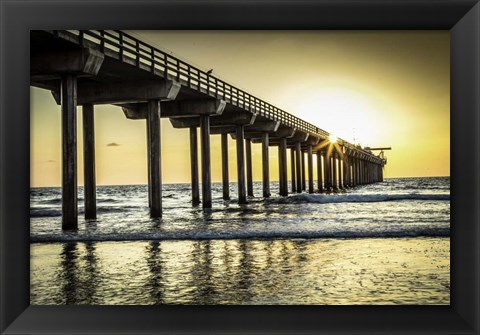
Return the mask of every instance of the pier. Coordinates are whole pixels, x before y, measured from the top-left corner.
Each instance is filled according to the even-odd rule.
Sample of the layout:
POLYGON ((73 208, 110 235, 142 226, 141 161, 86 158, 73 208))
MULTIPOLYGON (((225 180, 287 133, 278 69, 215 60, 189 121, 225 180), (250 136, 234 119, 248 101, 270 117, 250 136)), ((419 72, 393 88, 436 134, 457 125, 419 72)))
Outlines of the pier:
POLYGON ((383 170, 386 160, 382 155, 376 155, 370 150, 335 137, 326 131, 219 79, 212 75, 137 39, 121 31, 88 30, 84 31, 64 30, 31 31, 30 85, 52 91, 52 96, 61 107, 62 131, 62 229, 78 229, 77 178, 76 107, 82 105, 84 153, 85 220, 96 219, 96 199, 94 121, 95 105, 112 104, 123 110, 126 118, 133 120, 145 120, 147 139, 148 197, 151 218, 162 217, 161 118, 168 118, 174 128, 189 128, 192 206, 212 207, 210 136, 221 135, 223 200, 230 200, 227 150, 229 139, 236 141, 236 158, 238 181, 238 204, 246 204, 249 196, 253 196, 252 145, 260 143, 262 151, 262 197, 270 197, 269 154, 270 147, 278 147, 279 194, 329 192, 383 181, 383 170), (289 188, 287 159, 290 150, 291 171, 289 188), (315 169, 317 173, 316 190, 314 178, 315 169), (200 160, 202 175, 198 176, 200 160), (196 150, 200 141, 200 155, 196 150), (196 138, 199 127, 200 138, 196 138))

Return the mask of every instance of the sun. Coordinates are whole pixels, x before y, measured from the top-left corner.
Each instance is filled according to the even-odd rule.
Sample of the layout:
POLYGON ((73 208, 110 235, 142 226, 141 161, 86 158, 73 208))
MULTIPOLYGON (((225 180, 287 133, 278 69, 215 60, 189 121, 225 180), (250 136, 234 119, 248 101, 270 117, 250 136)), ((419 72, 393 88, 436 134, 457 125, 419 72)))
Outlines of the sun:
MULTIPOLYGON (((311 86, 307 93, 310 98, 302 100, 296 107, 296 115, 318 126, 328 132, 333 133, 350 143, 366 145, 373 143, 377 139, 376 135, 381 127, 378 122, 378 111, 373 97, 369 95, 361 90, 356 90, 348 87, 336 86, 329 87, 323 86, 311 86)), ((333 142, 331 138, 329 142, 333 142)))
POLYGON ((332 143, 336 143, 337 141, 337 137, 331 134, 329 136, 329 142, 332 143))

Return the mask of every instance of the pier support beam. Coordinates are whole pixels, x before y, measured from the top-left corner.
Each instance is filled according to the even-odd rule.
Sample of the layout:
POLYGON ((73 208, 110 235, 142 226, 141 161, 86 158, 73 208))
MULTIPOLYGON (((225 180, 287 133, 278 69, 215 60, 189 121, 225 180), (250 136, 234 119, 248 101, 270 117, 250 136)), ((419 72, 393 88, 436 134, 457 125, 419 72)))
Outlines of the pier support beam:
POLYGON ((247 195, 252 197, 254 196, 253 191, 253 185, 252 164, 252 159, 251 144, 251 140, 246 138, 245 142, 246 146, 246 165, 247 185, 247 195))
POLYGON ((317 151, 317 168, 318 190, 319 192, 323 192, 323 185, 322 170, 323 172, 322 165, 322 155, 320 151, 317 151))
POLYGON ((75 76, 71 75, 63 75, 61 81, 61 106, 62 128, 62 229, 67 230, 73 230, 78 228, 78 222, 77 177, 77 154, 76 131, 76 112, 77 90, 77 80, 75 76))
POLYGON ((364 185, 367 184, 366 171, 366 165, 365 160, 362 159, 361 163, 362 175, 362 182, 364 185))
POLYGON ((313 193, 314 191, 313 172, 313 159, 312 146, 310 143, 308 146, 308 182, 309 180, 308 187, 308 191, 309 193, 313 193))
POLYGON ((342 164, 342 160, 338 154, 337 158, 338 172, 338 189, 343 189, 344 185, 342 164))
POLYGON ((355 172, 356 186, 361 185, 360 168, 360 160, 357 156, 355 159, 355 172))
POLYGON ((202 208, 212 208, 211 182, 210 149, 210 115, 200 115, 200 125, 201 145, 202 179, 202 208))
POLYGON ((366 170, 367 174, 367 183, 370 184, 372 183, 372 165, 368 160, 367 162, 367 166, 366 170))
POLYGON ((356 156, 354 159, 354 164, 352 169, 355 176, 355 186, 361 185, 358 179, 359 178, 358 173, 358 159, 356 156))
MULTIPOLYGON (((146 141, 147 145, 147 185, 148 201, 148 205, 150 209, 151 206, 151 202, 152 204, 151 197, 151 187, 150 176, 151 174, 150 169, 150 165, 149 160, 151 147, 150 149, 150 129, 148 121, 144 124, 146 124, 146 133, 147 137, 146 141)), ((145 113, 145 121, 146 119, 146 111, 145 113)))
POLYGON ((365 159, 363 162, 363 166, 364 172, 363 170, 364 176, 364 184, 368 184, 368 171, 367 162, 365 159))
POLYGON ((374 175, 373 167, 373 163, 371 162, 369 162, 369 179, 370 183, 371 183, 375 182, 374 175))
POLYGON ((332 186, 331 169, 331 154, 329 154, 328 149, 324 156, 324 181, 325 189, 326 191, 330 191, 332 186))
POLYGON ((244 150, 244 125, 236 125, 236 138, 237 160, 237 165, 238 187, 238 203, 243 204, 247 203, 245 187, 245 173, 244 150))
POLYGON ((296 157, 295 162, 296 160, 296 179, 297 193, 302 193, 302 169, 301 164, 302 160, 301 159, 302 154, 301 147, 301 143, 296 141, 295 145, 296 157))
POLYGON ((372 183, 372 177, 371 162, 367 161, 367 170, 366 168, 367 174, 367 180, 369 184, 372 183))
POLYGON ((287 196, 288 194, 287 168, 287 140, 286 138, 282 138, 280 139, 279 150, 279 177, 280 195, 283 196, 287 196))
POLYGON ((360 168, 361 184, 364 185, 366 183, 365 178, 365 166, 364 161, 362 158, 360 161, 360 168))
POLYGON ((296 192, 296 183, 295 164, 295 150, 293 147, 290 149, 291 155, 291 177, 292 193, 296 192))
POLYGON ((335 153, 333 153, 332 158, 332 168, 333 174, 332 187, 335 191, 336 190, 338 189, 337 178, 337 160, 336 158, 337 154, 335 153))
POLYGON ((82 113, 83 123, 83 139, 84 161, 84 214, 86 220, 96 220, 96 189, 95 166, 95 151, 94 128, 94 108, 92 104, 83 105, 82 113))
POLYGON ((226 133, 222 133, 221 136, 221 140, 222 162, 222 186, 223 200, 230 200, 229 189, 229 181, 228 160, 228 134, 226 133))
POLYGON ((263 132, 262 137, 262 170, 263 192, 263 198, 270 197, 270 192, 269 165, 269 133, 267 132, 263 132))
POLYGON ((198 153, 198 148, 197 127, 190 127, 190 150, 191 172, 191 177, 192 199, 192 206, 198 206, 200 202, 199 188, 198 153))
POLYGON ((366 163, 366 170, 367 182, 369 185, 372 181, 371 174, 371 164, 368 160, 366 163))
POLYGON ((362 161, 359 157, 357 160, 357 169, 358 181, 358 185, 362 185, 363 183, 362 171, 361 166, 362 161))
POLYGON ((160 120, 160 101, 156 99, 154 100, 150 100, 147 104, 147 113, 148 135, 149 136, 148 145, 150 148, 148 156, 149 176, 149 181, 151 196, 150 216, 153 218, 161 217, 162 213, 162 206, 161 171, 161 143, 160 120))
POLYGON ((356 170, 356 158, 353 158, 352 161, 352 169, 351 167, 352 175, 352 186, 357 186, 358 182, 357 178, 358 178, 356 170))
POLYGON ((346 188, 351 186, 350 181, 350 174, 348 158, 346 154, 345 153, 342 161, 344 186, 346 188))
POLYGON ((306 191, 306 169, 305 158, 305 154, 302 150, 301 153, 301 173, 302 187, 302 191, 306 191))
POLYGON ((357 185, 362 185, 362 180, 360 170, 360 158, 356 158, 356 175, 357 185))
POLYGON ((370 172, 369 163, 366 159, 365 164, 365 172, 366 184, 370 184, 370 172))
POLYGON ((350 156, 349 159, 349 167, 350 179, 350 183, 351 187, 355 187, 355 172, 354 168, 355 164, 355 158, 352 156, 350 156))

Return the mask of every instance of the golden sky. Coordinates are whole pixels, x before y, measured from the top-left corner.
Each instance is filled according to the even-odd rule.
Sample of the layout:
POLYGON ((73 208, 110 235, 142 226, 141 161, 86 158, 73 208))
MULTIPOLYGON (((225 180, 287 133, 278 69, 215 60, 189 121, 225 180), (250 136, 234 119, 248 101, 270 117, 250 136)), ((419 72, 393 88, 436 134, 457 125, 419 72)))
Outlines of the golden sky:
MULTIPOLYGON (((213 75, 348 141, 366 146, 391 146, 393 150, 386 152, 388 160, 384 173, 385 177, 450 176, 450 36, 448 31, 184 31, 130 31, 132 35, 206 71, 213 68, 213 75)), ((127 120, 119 107, 100 105, 95 107, 96 171, 98 185, 121 184, 143 184, 147 183, 146 150, 146 126, 144 120, 127 120)), ((56 105, 49 91, 31 88, 31 186, 57 186, 61 184, 61 148, 60 107, 56 105)), ((188 129, 173 129, 168 119, 162 119, 162 175, 164 183, 190 181, 189 145, 188 129)), ((220 135, 211 135, 212 181, 221 181, 220 135)), ((78 110, 78 182, 83 185, 81 106, 78 110)), ((254 180, 261 180, 261 144, 252 144, 254 180)), ((229 156, 230 181, 236 181, 236 163, 234 141, 230 139, 229 156)), ((278 178, 277 149, 270 146, 270 169, 272 181, 278 178)))

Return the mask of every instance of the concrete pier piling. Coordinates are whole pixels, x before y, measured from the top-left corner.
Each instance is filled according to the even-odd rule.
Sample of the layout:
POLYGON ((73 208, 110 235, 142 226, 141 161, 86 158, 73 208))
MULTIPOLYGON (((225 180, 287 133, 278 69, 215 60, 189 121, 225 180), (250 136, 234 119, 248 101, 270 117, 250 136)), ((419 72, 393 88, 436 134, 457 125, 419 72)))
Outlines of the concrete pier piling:
POLYGON ((363 170, 364 180, 364 184, 368 184, 368 172, 367 163, 364 159, 363 161, 363 170))
POLYGON ((280 195, 283 196, 287 196, 288 194, 287 167, 287 142, 286 138, 282 138, 280 139, 279 150, 279 163, 280 195))
POLYGON ((200 119, 201 151, 202 173, 202 208, 212 208, 211 182, 210 149, 210 115, 201 115, 200 119))
POLYGON ((360 165, 360 159, 357 157, 355 160, 355 166, 356 182, 356 186, 361 185, 360 165))
POLYGON ((222 163, 222 192, 223 200, 230 200, 229 189, 229 182, 228 159, 228 134, 226 133, 222 133, 221 136, 221 141, 222 163))
POLYGON ((190 139, 190 151, 191 173, 191 178, 192 200, 192 206, 197 206, 200 204, 199 185, 199 180, 198 157, 198 146, 197 127, 190 127, 189 131, 190 139))
POLYGON ((161 141, 160 118, 160 101, 156 99, 148 101, 147 106, 147 121, 149 129, 149 141, 148 141, 150 149, 148 160, 149 170, 149 181, 151 192, 151 197, 150 216, 153 218, 161 217, 162 213, 162 198, 161 175, 161 141))
POLYGON ((78 211, 77 186, 77 153, 76 130, 76 117, 77 85, 77 78, 73 75, 64 75, 61 80, 61 106, 62 128, 62 229, 69 230, 77 229, 78 225, 78 219, 77 215, 78 211))
POLYGON ((318 151, 316 152, 317 158, 317 176, 318 182, 317 180, 318 188, 318 192, 323 192, 324 189, 323 184, 323 180, 322 173, 323 175, 322 160, 322 155, 320 151, 318 151))
POLYGON ((367 185, 370 181, 369 166, 368 161, 365 161, 365 177, 366 183, 367 185))
POLYGON ((342 160, 343 166, 344 175, 345 187, 351 187, 350 178, 350 167, 348 161, 348 157, 345 153, 344 155, 344 159, 342 160))
POLYGON ((346 156, 344 153, 340 160, 341 169, 342 173, 342 188, 346 189, 348 186, 347 173, 346 164, 345 159, 346 161, 346 156))
POLYGON ((343 171, 342 159, 338 156, 337 157, 338 178, 338 189, 342 189, 344 188, 343 171))
POLYGON ((265 198, 270 197, 271 193, 270 192, 270 188, 269 165, 269 133, 267 132, 263 132, 262 135, 262 178, 263 197, 265 198))
POLYGON ((296 142, 295 145, 296 159, 295 157, 296 169, 296 181, 297 193, 302 193, 302 165, 301 167, 302 160, 301 156, 302 156, 301 146, 301 142, 296 142))
POLYGON ((248 196, 252 197, 254 196, 253 189, 253 182, 252 161, 252 157, 251 140, 246 138, 245 142, 246 154, 246 166, 247 186, 247 194, 248 196))
POLYGON ((367 182, 369 185, 372 181, 372 171, 370 167, 370 163, 368 160, 366 163, 367 182))
POLYGON ((331 191, 332 187, 332 180, 331 161, 331 155, 332 154, 327 151, 324 156, 324 180, 325 190, 327 191, 331 191))
POLYGON ((296 191, 296 181, 295 162, 295 148, 291 147, 293 148, 290 148, 291 158, 291 179, 292 193, 295 193, 296 191))
POLYGON ((145 122, 146 128, 146 133, 147 139, 146 137, 147 155, 147 187, 148 199, 148 203, 149 209, 151 206, 151 189, 150 176, 151 174, 149 161, 150 153, 150 136, 149 125, 148 121, 145 122))
POLYGON ((365 159, 364 161, 363 158, 361 162, 362 174, 362 180, 363 178, 362 184, 367 184, 366 169, 365 159))
POLYGON ((85 104, 82 109, 83 129, 83 139, 84 161, 84 214, 86 220, 94 220, 97 218, 96 213, 96 188, 95 165, 95 151, 94 128, 94 108, 92 104, 85 104))
POLYGON ((333 174, 332 178, 332 187, 335 191, 336 190, 338 189, 337 174, 337 154, 335 153, 333 153, 332 158, 332 170, 333 174))
POLYGON ((364 185, 363 184, 362 170, 361 167, 362 163, 360 158, 358 158, 357 161, 357 174, 358 180, 357 178, 358 183, 356 184, 360 185, 364 185))
POLYGON ((355 162, 355 158, 353 157, 351 157, 351 167, 350 172, 351 170, 351 179, 352 187, 355 187, 357 185, 356 182, 355 162))
POLYGON ((365 160, 362 159, 362 167, 363 183, 364 185, 368 183, 366 173, 366 164, 365 160))
POLYGON ((245 171, 244 148, 244 125, 236 125, 236 138, 237 160, 237 165, 238 187, 238 204, 246 204, 247 202, 245 184, 245 171))
POLYGON ((302 149, 301 154, 301 173, 302 187, 302 191, 306 191, 306 168, 305 159, 305 155, 302 149))
POLYGON ((310 144, 309 143, 307 151, 308 157, 308 191, 310 194, 314 192, 314 188, 313 171, 313 156, 312 145, 310 144))

